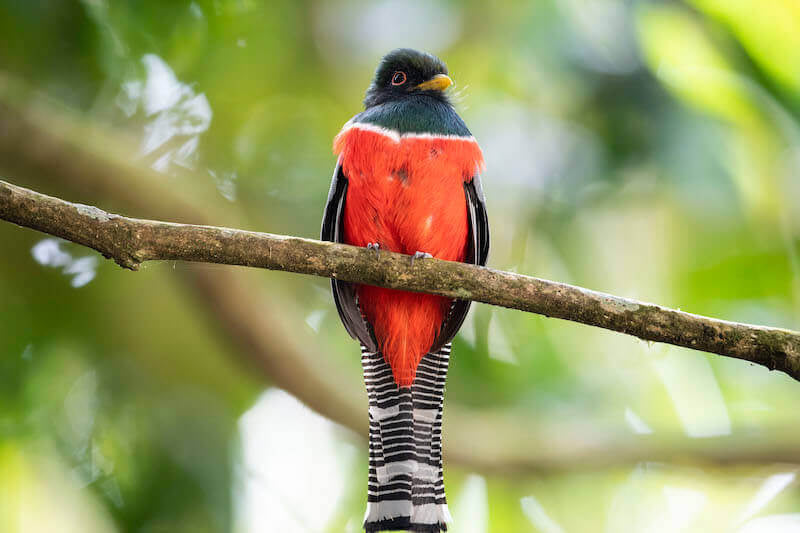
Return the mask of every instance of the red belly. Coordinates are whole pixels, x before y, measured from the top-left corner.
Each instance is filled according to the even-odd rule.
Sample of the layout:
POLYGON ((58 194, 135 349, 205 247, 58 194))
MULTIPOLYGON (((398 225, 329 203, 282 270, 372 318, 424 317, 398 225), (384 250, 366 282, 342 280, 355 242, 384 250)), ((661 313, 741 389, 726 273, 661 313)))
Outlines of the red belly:
MULTIPOLYGON (((413 255, 417 251, 426 252, 440 259, 463 261, 467 250, 468 229, 467 206, 463 184, 472 177, 482 163, 480 150, 474 140, 445 138, 426 138, 414 137, 397 140, 373 131, 351 128, 338 136, 335 147, 349 182, 344 212, 344 242, 359 246, 377 242, 381 249, 413 255)), ((449 310, 451 300, 441 297, 360 285, 358 292, 360 309, 373 327, 381 351, 392 368, 395 380, 401 386, 410 386, 414 379, 418 363, 430 348, 449 310)))

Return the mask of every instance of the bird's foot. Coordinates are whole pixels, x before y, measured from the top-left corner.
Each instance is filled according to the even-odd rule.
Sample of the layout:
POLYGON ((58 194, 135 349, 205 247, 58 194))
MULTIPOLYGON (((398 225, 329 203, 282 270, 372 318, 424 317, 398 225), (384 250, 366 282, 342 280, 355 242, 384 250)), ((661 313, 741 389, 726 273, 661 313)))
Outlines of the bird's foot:
POLYGON ((367 249, 372 250, 373 250, 378 258, 380 254, 380 247, 379 243, 375 242, 376 243, 368 243, 367 245, 367 249))
POLYGON ((416 251, 411 257, 411 265, 413 266, 415 260, 420 259, 425 259, 434 258, 431 254, 426 252, 416 251))

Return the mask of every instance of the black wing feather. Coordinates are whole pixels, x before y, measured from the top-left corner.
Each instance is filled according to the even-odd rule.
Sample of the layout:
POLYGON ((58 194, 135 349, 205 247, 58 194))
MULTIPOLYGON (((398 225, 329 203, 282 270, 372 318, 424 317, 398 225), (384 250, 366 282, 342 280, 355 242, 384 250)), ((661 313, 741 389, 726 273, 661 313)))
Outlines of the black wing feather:
MULTIPOLYGON (((371 351, 377 351, 377 343, 371 329, 363 318, 358 304, 354 286, 352 283, 331 279, 332 292, 339 316, 348 333, 371 351)), ((321 239, 326 241, 343 243, 343 215, 348 185, 348 181, 342 170, 341 165, 338 163, 334 172, 322 223, 321 239)))
POLYGON ((471 228, 474 228, 477 254, 477 260, 475 264, 482 266, 486 265, 488 257, 490 241, 488 219, 485 202, 485 197, 482 188, 480 177, 477 174, 469 183, 465 184, 465 188, 469 204, 474 207, 475 213, 475 218, 471 220, 471 228))

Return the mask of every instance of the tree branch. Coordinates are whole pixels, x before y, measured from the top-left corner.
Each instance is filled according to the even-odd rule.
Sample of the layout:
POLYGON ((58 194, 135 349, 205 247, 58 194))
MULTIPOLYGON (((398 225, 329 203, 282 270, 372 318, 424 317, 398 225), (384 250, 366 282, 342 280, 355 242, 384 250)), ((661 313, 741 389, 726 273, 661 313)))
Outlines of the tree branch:
POLYGON ((224 228, 135 219, 108 213, 95 207, 68 202, 0 181, 0 218, 93 248, 124 267, 135 270, 141 262, 152 260, 176 260, 248 266, 335 278, 340 280, 477 301, 582 323, 635 336, 644 340, 660 342, 745 360, 787 373, 800 381, 800 334, 787 330, 718 320, 546 280, 461 263, 430 259, 411 262, 409 256, 383 251, 379 256, 363 248, 314 240, 224 228))

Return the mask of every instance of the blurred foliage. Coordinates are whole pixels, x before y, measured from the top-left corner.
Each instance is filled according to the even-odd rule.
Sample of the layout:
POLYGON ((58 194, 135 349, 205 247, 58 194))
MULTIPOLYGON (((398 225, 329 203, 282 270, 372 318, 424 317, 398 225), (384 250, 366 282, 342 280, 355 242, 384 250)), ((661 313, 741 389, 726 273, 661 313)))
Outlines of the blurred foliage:
MULTIPOLYGON (((800 5, 794 0, 700 0, 676 1, 560 0, 494 3, 442 1, 256 2, 252 0, 27 2, 0 0, 0 69, 70 109, 80 120, 132 140, 125 161, 157 170, 178 195, 191 198, 194 188, 218 191, 208 209, 235 213, 249 229, 316 237, 334 160, 329 145, 338 130, 358 109, 378 57, 396 45, 428 49, 446 60, 457 83, 456 105, 484 149, 488 168, 484 178, 493 233, 491 265, 733 320, 800 329, 800 5)), ((263 385, 243 364, 188 285, 177 282, 184 265, 148 265, 135 275, 88 255, 85 249, 0 223, 0 531, 124 531, 359 531, 364 502, 367 451, 349 435, 280 396, 259 395, 263 385)), ((447 404, 493 409, 541 420, 592 420, 619 432, 702 437, 796 427, 800 384, 738 361, 641 343, 615 334, 511 311, 477 306, 455 343, 447 404)), ((800 508, 796 465, 775 465, 765 456, 757 464, 725 467, 647 463, 501 476, 446 469, 447 486, 458 532, 559 531, 780 531, 800 508)), ((339 323, 324 281, 265 271, 251 276, 266 301, 295 323, 295 334, 327 349, 320 355, 359 375, 358 350, 339 323)), ((111 209, 113 200, 76 197, 72 187, 45 175, 9 174, 13 161, 0 162, 9 181, 111 209)))

